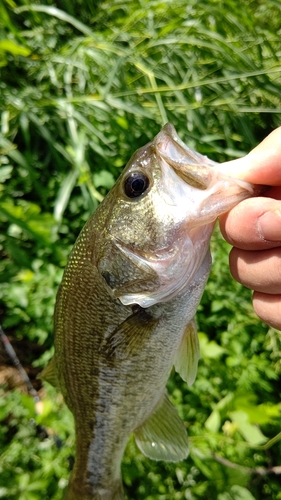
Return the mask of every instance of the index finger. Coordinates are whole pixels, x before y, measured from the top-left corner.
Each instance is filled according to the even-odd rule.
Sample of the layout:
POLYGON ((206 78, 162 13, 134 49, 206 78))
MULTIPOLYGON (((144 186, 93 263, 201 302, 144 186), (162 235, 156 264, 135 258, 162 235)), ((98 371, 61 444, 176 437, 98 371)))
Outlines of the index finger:
POLYGON ((268 136, 255 148, 247 155, 241 158, 221 164, 221 171, 227 175, 247 181, 256 184, 275 186, 281 186, 281 127, 276 129, 268 136))

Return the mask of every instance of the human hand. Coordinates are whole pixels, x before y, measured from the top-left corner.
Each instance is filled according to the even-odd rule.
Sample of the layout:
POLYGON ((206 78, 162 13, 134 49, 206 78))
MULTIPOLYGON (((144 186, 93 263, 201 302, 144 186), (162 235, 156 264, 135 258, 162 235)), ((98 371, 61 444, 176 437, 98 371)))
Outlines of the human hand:
POLYGON ((234 247, 231 251, 229 259, 231 273, 236 280, 254 291, 253 298, 253 306, 257 315, 269 325, 281 330, 281 126, 274 131, 260 144, 245 157, 223 164, 223 172, 235 177, 257 184, 270 186, 263 196, 255 198, 244 200, 228 213, 220 217, 220 228, 225 239, 234 247))

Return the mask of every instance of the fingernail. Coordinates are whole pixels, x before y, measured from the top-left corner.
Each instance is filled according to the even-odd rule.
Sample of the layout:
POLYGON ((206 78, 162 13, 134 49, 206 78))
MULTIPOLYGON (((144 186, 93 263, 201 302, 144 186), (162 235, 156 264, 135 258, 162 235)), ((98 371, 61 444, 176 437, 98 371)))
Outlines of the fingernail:
POLYGON ((281 241, 281 213, 278 209, 277 211, 267 212, 258 219, 258 231, 262 238, 268 241, 278 242, 281 241))

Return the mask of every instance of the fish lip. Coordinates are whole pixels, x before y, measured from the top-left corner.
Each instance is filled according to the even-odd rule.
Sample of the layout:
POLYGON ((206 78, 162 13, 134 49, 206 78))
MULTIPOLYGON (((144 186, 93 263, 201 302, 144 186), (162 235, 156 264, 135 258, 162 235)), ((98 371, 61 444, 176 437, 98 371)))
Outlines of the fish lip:
POLYGON ((183 151, 185 156, 188 155, 190 158, 190 165, 202 165, 212 167, 219 164, 212 160, 191 148, 181 140, 181 139, 178 135, 176 130, 172 124, 166 123, 162 129, 157 135, 154 140, 157 150, 161 151, 163 144, 169 144, 170 141, 178 146, 177 151, 183 151))
POLYGON ((212 182, 213 178, 211 167, 217 164, 213 161, 190 148, 180 139, 174 127, 168 123, 162 129, 159 134, 155 137, 154 142, 156 151, 159 157, 166 162, 185 183, 200 190, 204 190, 208 188, 212 182))
POLYGON ((173 125, 167 123, 155 138, 154 141, 157 154, 173 168, 177 175, 189 185, 202 190, 208 189, 219 180, 227 182, 228 180, 233 189, 235 184, 246 192, 244 197, 240 198, 245 199, 247 192, 254 196, 262 194, 265 190, 264 186, 255 185, 244 180, 227 175, 224 171, 220 163, 215 162, 207 157, 188 147, 179 137, 173 125))

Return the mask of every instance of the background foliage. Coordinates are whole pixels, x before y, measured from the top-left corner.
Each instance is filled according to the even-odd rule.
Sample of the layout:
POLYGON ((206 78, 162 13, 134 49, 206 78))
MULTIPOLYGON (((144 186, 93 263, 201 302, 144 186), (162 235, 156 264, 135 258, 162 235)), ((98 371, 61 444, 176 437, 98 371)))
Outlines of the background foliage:
MULTIPOLYGON (((110 0, 95 2, 62 0, 31 3, 27 0, 0 0, 0 101, 1 123, 0 146, 0 270, 0 306, 1 320, 30 376, 34 378, 52 355, 52 315, 56 291, 71 247, 83 224, 102 199, 134 151, 152 138, 167 120, 173 124, 184 141, 219 162, 243 155, 280 123, 281 65, 281 4, 276 0, 259 1, 209 0, 110 0)), ((190 389, 173 373, 168 384, 171 397, 186 424, 190 438, 190 458, 179 464, 155 463, 144 458, 130 440, 123 462, 123 475, 128 499, 191 500, 199 499, 220 500, 280 499, 281 404, 280 400, 281 334, 261 323, 252 312, 249 292, 229 278, 227 260, 228 246, 216 232, 212 244, 214 266, 198 314, 202 357, 196 382, 190 389)), ((72 418, 58 394, 49 387, 42 391, 43 411, 36 415, 33 399, 17 389, 11 392, 5 384, 0 390, 0 498, 18 500, 61 500, 68 479, 73 453, 72 418)))

